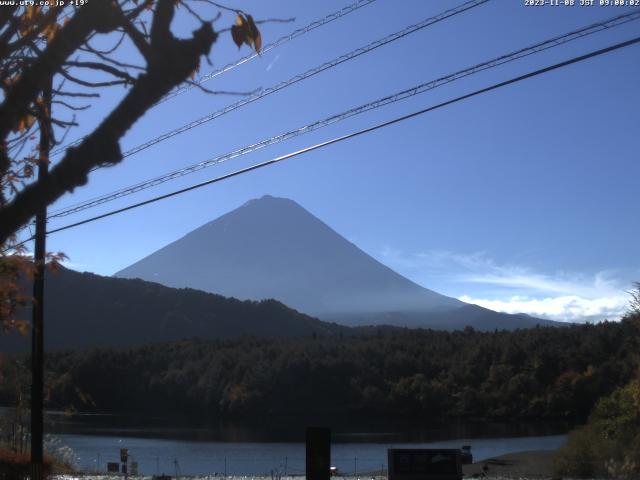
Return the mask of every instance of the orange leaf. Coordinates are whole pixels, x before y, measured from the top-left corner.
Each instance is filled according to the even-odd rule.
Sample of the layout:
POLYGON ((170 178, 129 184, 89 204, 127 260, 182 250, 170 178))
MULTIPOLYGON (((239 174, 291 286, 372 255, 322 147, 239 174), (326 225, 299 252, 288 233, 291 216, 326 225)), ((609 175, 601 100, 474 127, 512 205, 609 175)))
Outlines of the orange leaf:
POLYGON ((260 33, 251 15, 247 15, 247 21, 248 33, 255 47, 256 52, 260 53, 262 41, 260 33))
POLYGON ((245 23, 244 21, 244 17, 239 13, 236 18, 236 24, 231 27, 231 31, 232 39, 239 49, 244 42, 244 35, 245 37, 244 28, 245 23))

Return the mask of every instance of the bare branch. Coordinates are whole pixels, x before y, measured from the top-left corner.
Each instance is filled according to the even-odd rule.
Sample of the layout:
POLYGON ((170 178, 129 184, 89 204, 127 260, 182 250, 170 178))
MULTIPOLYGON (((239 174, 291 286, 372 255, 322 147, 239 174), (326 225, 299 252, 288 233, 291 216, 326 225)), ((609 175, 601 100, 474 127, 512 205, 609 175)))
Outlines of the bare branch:
POLYGON ((0 51, 5 51, 6 46, 17 31, 18 27, 18 23, 14 15, 17 5, 7 6, 0 11, 0 15, 4 18, 6 14, 8 18, 3 20, 3 25, 6 23, 7 27, 0 36, 0 51))
POLYGON ((4 8, 0 9, 0 28, 4 28, 4 26, 9 24, 13 19, 14 13, 17 7, 17 3, 16 5, 8 5, 4 8))
POLYGON ((187 40, 175 39, 169 28, 173 13, 173 0, 159 0, 152 32, 152 46, 162 53, 150 56, 147 71, 140 76, 124 98, 99 126, 76 147, 68 147, 62 160, 54 166, 45 179, 32 183, 17 193, 9 203, 0 207, 0 244, 4 243, 12 233, 31 218, 40 206, 52 203, 63 195, 86 183, 90 172, 96 166, 117 164, 122 158, 119 141, 135 122, 166 94, 186 79, 196 68, 201 57, 208 54, 218 36, 209 24, 204 24, 187 40))
POLYGON ((128 69, 133 69, 141 71, 145 71, 144 67, 132 64, 121 62, 114 59, 99 51, 95 50, 91 47, 84 46, 79 49, 80 50, 92 54, 96 56, 105 62, 109 63, 118 67, 128 69))
POLYGON ((175 12, 173 0, 158 0, 157 6, 153 17, 153 21, 151 27, 150 38, 152 46, 162 48, 164 44, 170 41, 173 37, 170 31, 170 25, 175 12))
POLYGON ((255 21, 254 23, 257 25, 261 24, 274 23, 290 23, 295 22, 296 18, 297 17, 289 17, 291 18, 283 19, 274 18, 255 21))
POLYGON ((65 65, 74 67, 85 68, 96 70, 100 70, 122 79, 129 83, 135 83, 135 78, 130 75, 125 71, 121 70, 106 64, 98 62, 76 61, 66 61, 65 65))
MULTIPOLYGON (((14 43, 0 43, 2 47, 0 50, 0 58, 3 58, 18 50, 24 46, 31 43, 41 35, 45 29, 56 22, 59 11, 57 7, 52 7, 33 25, 30 31, 22 35, 14 43)), ((12 31, 11 38, 19 27, 18 22, 14 20, 14 30, 8 29, 12 31)))
POLYGON ((56 90, 53 90, 53 94, 57 96, 75 97, 80 98, 99 98, 100 94, 99 93, 77 92, 72 92, 56 90))
POLYGON ((131 83, 126 80, 117 80, 102 82, 92 82, 83 80, 76 77, 68 73, 65 68, 59 71, 60 74, 70 81, 79 85, 92 88, 103 87, 109 87, 119 85, 125 85, 131 83))
POLYGON ((61 100, 52 100, 52 104, 56 104, 61 105, 66 108, 71 110, 76 111, 86 110, 92 106, 90 105, 76 106, 61 100))
POLYGON ((105 50, 99 50, 89 44, 90 40, 87 41, 85 48, 95 54, 108 55, 112 54, 116 50, 120 47, 123 41, 126 37, 126 33, 122 33, 122 34, 116 42, 112 48, 105 50))
POLYGON ((208 89, 201 84, 197 82, 190 80, 184 82, 198 89, 203 92, 209 94, 218 95, 241 96, 250 96, 255 94, 262 90, 262 88, 257 88, 251 91, 244 92, 226 91, 222 91, 212 90, 208 89))
POLYGON ((209 23, 201 17, 198 13, 189 6, 187 2, 183 2, 181 5, 193 16, 202 23, 209 23))
POLYGON ((53 118, 50 119, 50 122, 60 127, 65 127, 78 126, 78 123, 73 120, 69 121, 65 121, 53 118))
MULTIPOLYGON (((25 70, 20 78, 6 93, 4 100, 0 106, 0 139, 4 139, 26 113, 29 106, 44 87, 48 79, 54 72, 59 71, 65 60, 86 41, 89 34, 94 30, 102 32, 106 32, 115 27, 113 23, 113 10, 111 2, 90 2, 84 7, 78 10, 77 14, 61 29, 44 51, 30 67, 25 70)), ((0 176, 8 168, 5 159, 0 159, 0 176)))
POLYGON ((135 27, 131 22, 131 20, 124 15, 122 15, 121 20, 121 25, 138 50, 140 52, 147 62, 151 62, 152 52, 151 48, 144 35, 139 31, 135 27))
POLYGON ((221 10, 228 11, 234 13, 241 13, 246 15, 246 14, 243 10, 229 7, 211 0, 198 0, 199 2, 208 4, 213 6, 221 10))

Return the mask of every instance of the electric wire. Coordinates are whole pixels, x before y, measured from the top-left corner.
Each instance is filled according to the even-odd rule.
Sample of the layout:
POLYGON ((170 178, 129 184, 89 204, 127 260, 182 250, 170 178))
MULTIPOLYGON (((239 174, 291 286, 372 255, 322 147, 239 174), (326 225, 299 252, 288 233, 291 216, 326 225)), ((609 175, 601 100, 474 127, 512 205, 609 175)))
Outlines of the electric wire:
POLYGON ((253 52, 238 60, 198 78, 196 85, 186 85, 179 88, 168 94, 157 103, 162 103, 193 89, 202 84, 238 66, 265 54, 265 53, 313 30, 371 3, 376 0, 359 0, 354 3, 340 10, 326 16, 320 20, 315 21, 286 35, 263 47, 259 53, 253 52))
MULTIPOLYGON (((126 151, 122 154, 123 158, 129 157, 169 139, 193 129, 256 101, 314 76, 322 72, 337 66, 425 28, 490 1, 491 0, 470 0, 462 4, 391 34, 315 67, 270 87, 261 90, 215 111, 174 129, 168 131, 126 151)), ((90 171, 94 171, 104 167, 95 167, 90 171)))
MULTIPOLYGON (((440 14, 426 19, 420 22, 344 55, 333 60, 267 89, 263 89, 244 99, 227 106, 222 109, 146 142, 123 153, 122 157, 125 158, 172 137, 180 134, 257 100, 342 63, 422 29, 430 25, 484 3, 491 0, 470 0, 454 8, 447 10, 440 14)), ((294 38, 352 11, 365 4, 359 5, 366 0, 359 1, 341 10, 292 33, 288 36, 284 37, 273 43, 284 43, 283 39, 294 38)), ((233 65, 244 63, 257 55, 250 55, 239 61, 211 74, 210 78, 231 69, 233 65)), ((78 139, 51 152, 50 157, 82 142, 87 136, 78 139)), ((59 210, 53 212, 53 216, 63 216, 67 213, 57 214, 59 210)), ((103 167, 94 167, 91 172, 98 170, 103 167)), ((376 0, 367 0, 367 4, 376 0)), ((17 230, 22 231, 24 227, 17 230)))
MULTIPOLYGON (((303 35, 342 17, 376 1, 377 0, 356 0, 355 2, 320 19, 314 21, 303 27, 297 29, 290 33, 263 47, 260 54, 253 52, 239 59, 209 73, 200 77, 196 82, 198 86, 220 75, 256 58, 263 54, 303 35)), ((155 104, 160 104, 192 89, 195 85, 189 85, 181 87, 170 92, 155 104)), ((86 137, 82 137, 62 146, 57 148, 50 153, 52 157, 63 152, 68 148, 76 145, 82 142, 86 137)))
MULTIPOLYGON (((224 115, 309 78, 360 56, 448 18, 488 2, 489 0, 470 0, 465 3, 419 22, 404 29, 370 43, 366 45, 297 75, 274 86, 263 89, 256 93, 182 126, 164 133, 150 140, 128 150, 121 154, 123 158, 129 157, 171 138, 200 126, 224 115)), ((95 167, 94 171, 102 167, 95 167)))
POLYGON ((535 44, 500 56, 446 76, 433 80, 359 106, 332 116, 280 134, 203 161, 101 196, 73 205, 68 206, 51 213, 49 219, 64 217, 138 192, 195 172, 227 161, 277 143, 305 134, 346 119, 419 94, 465 77, 566 43, 603 30, 617 26, 630 21, 640 19, 640 10, 632 13, 617 16, 535 44))
POLYGON ((639 43, 640 37, 636 37, 629 40, 622 42, 576 57, 509 79, 435 105, 341 136, 256 164, 216 177, 200 183, 121 208, 48 231, 47 234, 56 233, 127 211, 197 189, 255 170, 278 163, 291 158, 387 127, 424 114, 468 99, 512 84, 599 56, 639 43))

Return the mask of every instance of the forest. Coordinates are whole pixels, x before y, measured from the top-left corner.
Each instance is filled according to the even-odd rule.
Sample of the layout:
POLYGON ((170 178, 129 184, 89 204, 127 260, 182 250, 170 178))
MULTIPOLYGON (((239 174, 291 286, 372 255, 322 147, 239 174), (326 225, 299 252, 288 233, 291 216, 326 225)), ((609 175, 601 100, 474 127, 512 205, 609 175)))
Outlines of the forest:
MULTIPOLYGON (((450 332, 445 331, 372 328, 361 330, 359 335, 309 336, 298 338, 268 338, 250 337, 222 340, 195 339, 127 348, 109 348, 51 353, 46 356, 47 407, 51 409, 188 417, 200 421, 240 420, 250 422, 260 418, 307 418, 320 415, 341 418, 407 418, 434 421, 441 419, 488 420, 545 420, 585 423, 596 402, 638 377, 640 342, 640 314, 631 314, 621 321, 571 326, 564 328, 541 327, 514 331, 477 332, 471 328, 450 332)), ((15 405, 17 398, 28 398, 28 358, 22 355, 4 356, 1 366, 0 401, 5 406, 15 405)))
MULTIPOLYGON (((46 272, 45 311, 46 323, 45 350, 83 350, 100 347, 123 346, 131 347, 186 338, 230 338, 250 334, 258 336, 308 336, 315 332, 319 335, 335 334, 348 331, 348 327, 321 321, 296 311, 275 300, 242 301, 188 288, 178 289, 136 279, 124 279, 77 272, 59 266, 55 272, 46 272), (69 292, 73 292, 80 301, 69 301, 69 292)), ((0 352, 29 352, 31 347, 31 338, 14 331, 0 336, 0 352)), ((18 312, 22 318, 29 318, 31 312, 28 308, 18 312)))

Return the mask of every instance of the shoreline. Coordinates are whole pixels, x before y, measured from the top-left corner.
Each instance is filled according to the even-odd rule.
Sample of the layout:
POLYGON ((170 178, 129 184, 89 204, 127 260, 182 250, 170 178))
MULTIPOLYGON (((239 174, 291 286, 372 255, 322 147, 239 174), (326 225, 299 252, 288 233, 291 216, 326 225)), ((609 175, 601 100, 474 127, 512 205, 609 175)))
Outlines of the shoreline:
MULTIPOLYGON (((485 459, 463 466, 463 479, 479 478, 509 480, 542 479, 550 479, 555 478, 552 465, 552 457, 556 450, 535 450, 510 453, 485 459), (483 472, 487 476, 482 476, 483 472)), ((227 475, 179 475, 179 479, 246 480, 301 480, 305 478, 304 474, 297 475, 227 475)), ((120 475, 94 474, 61 475, 54 475, 50 478, 57 480, 89 479, 94 480, 121 480, 125 477, 120 475)), ((338 480, 387 480, 387 472, 379 470, 375 472, 363 472, 357 476, 345 476, 339 475, 331 478, 338 480)), ((152 476, 145 475, 143 476, 128 476, 132 480, 152 480, 152 476)), ((176 480, 176 476, 171 475, 169 480, 176 480)))

